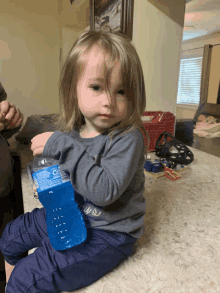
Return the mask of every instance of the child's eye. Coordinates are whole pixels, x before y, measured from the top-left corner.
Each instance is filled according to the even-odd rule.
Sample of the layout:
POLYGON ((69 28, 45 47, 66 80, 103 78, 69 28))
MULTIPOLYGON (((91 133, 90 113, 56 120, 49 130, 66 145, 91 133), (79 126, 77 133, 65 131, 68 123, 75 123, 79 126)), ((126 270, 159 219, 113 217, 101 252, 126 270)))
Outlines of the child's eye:
POLYGON ((100 86, 96 85, 95 85, 90 88, 94 89, 95 91, 99 90, 100 86), (97 90, 97 88, 98 88, 98 89, 97 90))
MULTIPOLYGON (((100 90, 100 86, 98 85, 94 85, 90 87, 95 91, 99 91, 100 90)), ((117 92, 121 95, 125 95, 125 91, 124 90, 120 90, 117 92)))
POLYGON ((118 91, 121 95, 125 95, 125 91, 124 90, 120 90, 118 91))

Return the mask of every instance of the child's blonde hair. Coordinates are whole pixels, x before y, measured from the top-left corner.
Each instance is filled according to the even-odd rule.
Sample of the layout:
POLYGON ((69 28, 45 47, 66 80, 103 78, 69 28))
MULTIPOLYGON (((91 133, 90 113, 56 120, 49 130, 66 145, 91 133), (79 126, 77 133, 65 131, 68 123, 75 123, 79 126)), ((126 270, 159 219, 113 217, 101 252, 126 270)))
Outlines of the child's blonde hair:
POLYGON ((113 138, 114 130, 126 128, 122 135, 131 131, 137 127, 141 132, 147 143, 147 146, 145 143, 145 154, 147 155, 149 143, 149 137, 142 122, 141 117, 145 110, 146 104, 145 85, 141 63, 137 53, 129 38, 125 35, 119 32, 90 31, 86 30, 77 39, 70 51, 63 67, 60 79, 60 112, 56 124, 57 128, 64 132, 68 132, 76 128, 80 130, 85 123, 85 120, 78 106, 77 93, 77 84, 87 64, 83 57, 95 46, 99 46, 105 54, 106 80, 113 67, 115 60, 119 60, 121 64, 121 69, 122 81, 125 93, 128 100, 128 108, 126 117, 119 123, 108 129, 111 139, 113 138))

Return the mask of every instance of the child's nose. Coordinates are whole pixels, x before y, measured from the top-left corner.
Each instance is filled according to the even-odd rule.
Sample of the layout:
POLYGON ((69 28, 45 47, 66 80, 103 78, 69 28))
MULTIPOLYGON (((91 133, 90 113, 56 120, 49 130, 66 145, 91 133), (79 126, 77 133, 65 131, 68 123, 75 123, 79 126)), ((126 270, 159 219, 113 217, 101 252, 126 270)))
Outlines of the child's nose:
POLYGON ((109 95, 111 94, 104 94, 103 101, 104 104, 110 106, 114 107, 116 102, 114 97, 112 96, 109 95))

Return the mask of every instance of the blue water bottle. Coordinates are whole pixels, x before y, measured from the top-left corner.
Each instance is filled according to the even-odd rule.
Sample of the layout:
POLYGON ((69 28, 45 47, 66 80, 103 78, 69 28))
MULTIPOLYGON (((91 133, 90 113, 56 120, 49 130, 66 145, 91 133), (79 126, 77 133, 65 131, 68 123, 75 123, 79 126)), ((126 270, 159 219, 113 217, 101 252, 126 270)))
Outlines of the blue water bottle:
POLYGON ((51 244, 55 250, 65 250, 78 245, 86 240, 87 236, 87 232, 82 215, 75 200, 74 191, 68 175, 64 172, 60 170, 59 161, 40 155, 34 157, 31 168, 31 175, 34 181, 40 201, 46 210, 46 215, 47 231, 51 244))

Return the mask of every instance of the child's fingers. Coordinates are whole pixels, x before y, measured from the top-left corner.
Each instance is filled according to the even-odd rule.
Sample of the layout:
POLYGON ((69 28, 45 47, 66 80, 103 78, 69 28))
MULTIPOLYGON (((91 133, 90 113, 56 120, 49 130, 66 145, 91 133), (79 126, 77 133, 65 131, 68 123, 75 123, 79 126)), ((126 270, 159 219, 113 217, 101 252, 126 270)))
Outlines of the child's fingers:
POLYGON ((37 192, 37 190, 35 184, 33 186, 33 191, 36 192, 37 192))
POLYGON ((43 153, 43 151, 44 147, 38 147, 40 148, 35 148, 35 150, 33 150, 33 156, 39 155, 43 153))
POLYGON ((35 136, 31 139, 32 144, 39 141, 39 139, 40 141, 43 135, 44 134, 46 133, 42 133, 40 134, 39 134, 35 136))
POLYGON ((38 197, 37 189, 36 188, 35 184, 33 185, 34 197, 38 197))
POLYGON ((38 152, 38 149, 42 148, 42 145, 39 143, 35 142, 31 142, 31 146, 30 147, 33 152, 34 154, 34 152, 38 152))

